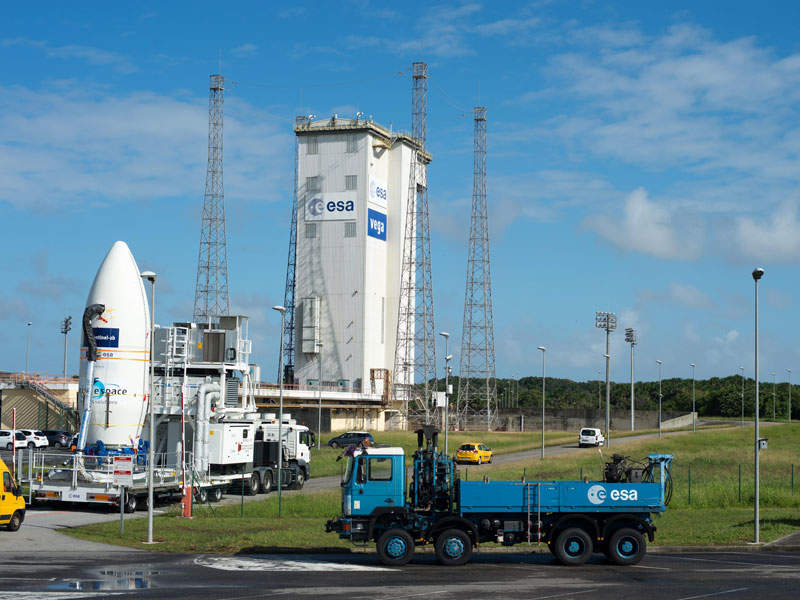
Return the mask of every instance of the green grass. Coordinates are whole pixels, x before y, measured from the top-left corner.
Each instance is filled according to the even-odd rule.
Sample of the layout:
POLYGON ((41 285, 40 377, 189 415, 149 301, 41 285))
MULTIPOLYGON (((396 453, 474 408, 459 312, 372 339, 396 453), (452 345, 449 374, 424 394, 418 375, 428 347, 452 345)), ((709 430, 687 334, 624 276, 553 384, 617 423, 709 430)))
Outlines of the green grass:
MULTIPOLYGON (((752 486, 752 428, 728 428, 695 434, 685 433, 658 439, 619 441, 610 450, 641 458, 652 452, 672 453, 675 457, 673 472, 675 486, 672 502, 665 513, 657 517, 656 545, 700 545, 741 544, 751 540, 753 531, 752 486), (738 496, 738 464, 742 466, 742 503, 738 496), (688 479, 691 465, 692 495, 690 505, 688 479)), ((340 507, 339 489, 325 492, 287 494, 283 500, 283 517, 277 519, 277 495, 245 504, 242 519, 240 505, 196 509, 193 520, 180 519, 176 508, 155 519, 156 538, 164 541, 155 548, 165 551, 222 553, 346 549, 351 545, 332 534, 324 534, 325 520, 338 514, 340 507)), ((797 481, 794 495, 791 488, 792 461, 800 462, 797 452, 797 441, 800 437, 800 425, 776 425, 763 427, 763 435, 769 438, 769 449, 761 453, 761 537, 766 542, 800 529, 800 469, 795 465, 797 481)), ((527 479, 577 479, 581 473, 599 480, 607 451, 601 455, 595 448, 576 453, 508 464, 468 467, 470 478, 487 475, 493 480, 521 478, 524 470, 527 479)), ((117 521, 91 525, 64 531, 70 535, 88 540, 152 549, 140 543, 146 536, 146 519, 126 521, 126 534, 120 539, 117 521)), ((486 436, 487 443, 497 449, 497 443, 486 436)), ((466 434, 465 440, 477 436, 466 434)))

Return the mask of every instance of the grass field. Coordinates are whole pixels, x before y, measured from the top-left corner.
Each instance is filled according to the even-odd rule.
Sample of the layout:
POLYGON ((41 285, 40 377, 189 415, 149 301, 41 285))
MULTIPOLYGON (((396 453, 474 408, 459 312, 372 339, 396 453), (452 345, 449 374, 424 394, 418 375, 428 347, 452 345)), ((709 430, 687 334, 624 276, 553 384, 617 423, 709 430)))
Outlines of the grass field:
MULTIPOLYGON (((753 451, 752 428, 730 429, 683 434, 656 439, 621 441, 611 449, 637 458, 652 452, 666 452, 675 455, 673 474, 675 484, 673 498, 667 512, 657 518, 656 545, 697 545, 742 544, 752 539, 753 451), (739 503, 739 464, 742 468, 742 499, 739 503), (691 466, 691 501, 689 497, 689 474, 691 466)), ((193 520, 179 519, 176 508, 155 520, 156 538, 163 540, 156 548, 165 551, 203 552, 214 553, 321 550, 336 548, 345 549, 351 546, 334 535, 324 533, 325 520, 338 514, 340 507, 339 490, 308 494, 292 494, 284 497, 282 519, 277 519, 277 495, 244 504, 244 518, 240 517, 240 506, 232 506, 196 509, 193 520)), ((762 539, 767 542, 800 529, 800 481, 792 494, 792 463, 798 462, 797 441, 800 437, 800 425, 764 426, 763 435, 769 438, 769 449, 761 454, 761 473, 762 539)), ((520 479, 524 471, 527 479, 576 479, 582 474, 598 480, 606 456, 591 448, 578 453, 510 464, 469 467, 469 478, 486 475, 493 479, 520 479)), ((68 534, 84 539, 144 548, 140 541, 146 537, 146 523, 144 519, 126 521, 126 535, 120 539, 117 522, 98 524, 67 530, 68 534)))

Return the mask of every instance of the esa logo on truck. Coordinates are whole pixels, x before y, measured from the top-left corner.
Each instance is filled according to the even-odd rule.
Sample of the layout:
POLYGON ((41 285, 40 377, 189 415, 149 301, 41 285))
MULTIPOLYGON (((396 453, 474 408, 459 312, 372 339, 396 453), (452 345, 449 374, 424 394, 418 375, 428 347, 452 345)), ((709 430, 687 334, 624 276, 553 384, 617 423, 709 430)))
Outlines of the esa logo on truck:
POLYGON ((380 240, 386 241, 386 214, 380 212, 372 209, 368 209, 368 235, 380 240))
POLYGON ((614 489, 609 492, 601 485, 592 485, 587 492, 587 499, 593 504, 598 505, 603 503, 608 498, 613 501, 634 501, 638 500, 638 494, 637 490, 618 489, 614 489))

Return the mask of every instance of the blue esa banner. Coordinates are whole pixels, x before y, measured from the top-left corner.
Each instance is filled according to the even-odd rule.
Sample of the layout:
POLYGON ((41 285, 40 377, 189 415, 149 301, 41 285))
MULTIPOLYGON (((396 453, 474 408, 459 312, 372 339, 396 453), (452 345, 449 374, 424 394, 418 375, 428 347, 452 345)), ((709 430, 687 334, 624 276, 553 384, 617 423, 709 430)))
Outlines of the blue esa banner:
POLYGON ((368 209, 368 235, 381 240, 386 241, 387 237, 386 230, 386 226, 387 218, 386 214, 380 212, 372 209, 368 209))

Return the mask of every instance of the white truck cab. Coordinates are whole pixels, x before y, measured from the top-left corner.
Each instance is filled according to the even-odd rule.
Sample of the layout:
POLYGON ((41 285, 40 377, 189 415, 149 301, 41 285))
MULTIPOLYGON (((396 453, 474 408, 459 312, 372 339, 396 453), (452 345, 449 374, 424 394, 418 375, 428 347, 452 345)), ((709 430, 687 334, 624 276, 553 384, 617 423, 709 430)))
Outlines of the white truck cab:
MULTIPOLYGON (((301 465, 306 466, 310 464, 310 447, 314 445, 315 441, 314 433, 310 431, 308 427, 297 423, 288 413, 284 413, 281 425, 282 431, 283 445, 286 450, 289 460, 295 460, 301 465)), ((262 431, 264 441, 277 441, 279 425, 277 415, 270 413, 266 413, 257 428, 262 431)))

